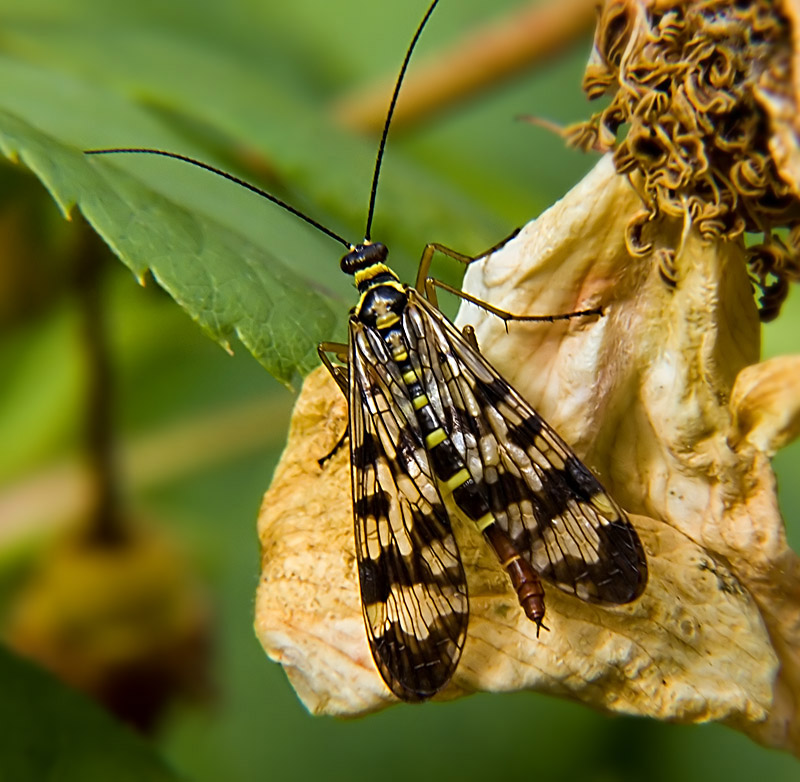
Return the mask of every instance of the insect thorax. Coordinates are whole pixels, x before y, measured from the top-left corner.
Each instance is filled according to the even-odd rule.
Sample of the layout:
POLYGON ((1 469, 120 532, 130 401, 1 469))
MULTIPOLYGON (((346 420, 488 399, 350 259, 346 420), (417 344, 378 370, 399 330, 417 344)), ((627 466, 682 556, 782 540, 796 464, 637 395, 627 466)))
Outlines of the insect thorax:
POLYGON ((405 286, 400 282, 398 277, 385 262, 389 251, 383 244, 366 242, 355 246, 342 259, 340 264, 343 271, 354 276, 356 286, 360 294, 360 299, 354 311, 355 317, 366 325, 376 328, 383 333, 388 328, 399 322, 408 300, 405 286))

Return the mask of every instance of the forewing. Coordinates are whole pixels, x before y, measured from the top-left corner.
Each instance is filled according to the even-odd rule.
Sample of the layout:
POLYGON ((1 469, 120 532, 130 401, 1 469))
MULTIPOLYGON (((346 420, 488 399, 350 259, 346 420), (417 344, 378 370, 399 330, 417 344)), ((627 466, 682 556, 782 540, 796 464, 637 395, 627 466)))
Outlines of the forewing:
POLYGON ((465 639, 468 620, 468 603, 466 579, 447 513, 435 483, 407 392, 379 336, 353 319, 350 324, 350 388, 349 393, 352 481, 357 561, 364 618, 373 658, 386 684, 401 699, 412 701, 431 697, 448 682, 457 665, 465 639))
POLYGON ((542 418, 465 339, 459 331, 435 308, 412 291, 410 297, 411 304, 422 312, 420 317, 409 319, 409 337, 424 356, 419 360, 428 367, 426 390, 447 420, 447 430, 463 457, 472 478, 485 488, 494 517, 516 546, 540 575, 565 591, 591 602, 622 604, 634 600, 643 592, 647 578, 646 558, 639 537, 623 511, 557 433, 542 418))

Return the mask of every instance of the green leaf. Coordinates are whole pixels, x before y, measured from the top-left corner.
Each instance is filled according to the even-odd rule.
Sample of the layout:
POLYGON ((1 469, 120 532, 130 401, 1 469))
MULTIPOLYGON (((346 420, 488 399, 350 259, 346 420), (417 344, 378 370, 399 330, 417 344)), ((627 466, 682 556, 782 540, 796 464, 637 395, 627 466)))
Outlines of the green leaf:
POLYGON ((8 157, 19 157, 42 181, 66 215, 77 202, 87 220, 140 279, 149 268, 162 286, 220 343, 227 346, 235 333, 256 358, 282 382, 289 382, 295 370, 305 371, 316 364, 313 345, 332 331, 335 318, 326 298, 308 287, 308 282, 244 237, 220 225, 198 220, 190 211, 154 192, 130 175, 89 158, 6 112, 0 112, 0 146, 8 157))
POLYGON ((16 782, 132 782, 174 782, 180 778, 164 764, 144 741, 116 722, 96 705, 31 664, 13 655, 0 645, 0 764, 2 778, 16 782))
MULTIPOLYGON (((17 157, 40 178, 66 215, 76 204, 94 228, 140 280, 148 269, 214 340, 229 348, 235 335, 272 374, 284 383, 317 365, 316 343, 342 336, 341 327, 354 300, 336 262, 344 250, 281 211, 226 182, 173 161, 83 158, 81 149, 108 146, 147 146, 181 152, 224 167, 216 157, 222 147, 246 146, 272 172, 266 186, 354 242, 361 239, 376 143, 338 129, 319 101, 313 80, 328 70, 322 57, 300 69, 283 68, 264 78, 264 51, 272 52, 272 61, 291 56, 292 42, 261 18, 262 30, 247 29, 242 7, 228 17, 212 4, 179 6, 111 4, 88 1, 71 3, 71 14, 61 14, 59 5, 41 1, 21 4, 4 30, 0 60, 0 147, 8 157, 17 157), (214 100, 208 100, 208 84, 214 84, 214 100), (41 24, 53 14, 58 23, 41 24), (193 125, 208 132, 188 133, 193 125)), ((509 230, 460 191, 395 150, 382 183, 374 235, 394 247, 392 259, 407 276, 426 241, 441 241, 457 231, 459 249, 478 251, 509 230), (393 214, 414 230, 397 231, 393 214)))

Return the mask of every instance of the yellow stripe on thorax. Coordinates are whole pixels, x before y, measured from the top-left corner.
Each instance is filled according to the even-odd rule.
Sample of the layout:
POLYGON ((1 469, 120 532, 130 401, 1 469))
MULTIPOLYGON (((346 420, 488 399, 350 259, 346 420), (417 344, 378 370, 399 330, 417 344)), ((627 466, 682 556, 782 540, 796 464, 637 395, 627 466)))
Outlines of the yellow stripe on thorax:
MULTIPOLYGON (((354 276, 356 288, 360 288, 361 284, 368 282, 381 274, 388 273, 394 279, 382 281, 371 287, 382 286, 387 286, 403 293, 405 292, 405 287, 399 280, 394 272, 387 266, 381 263, 376 263, 366 268, 356 272, 354 276)), ((376 323, 379 328, 383 328, 392 325, 396 322, 397 318, 391 314, 387 314, 380 320, 384 321, 376 323)), ((366 296, 370 290, 369 287, 361 293, 359 300, 354 310, 356 317, 360 314, 366 296)))
POLYGON ((394 279, 383 284, 392 285, 402 291, 402 287, 395 273, 386 265, 382 263, 376 263, 356 272, 354 278, 356 287, 360 287, 363 282, 366 282, 381 274, 390 274, 394 279))

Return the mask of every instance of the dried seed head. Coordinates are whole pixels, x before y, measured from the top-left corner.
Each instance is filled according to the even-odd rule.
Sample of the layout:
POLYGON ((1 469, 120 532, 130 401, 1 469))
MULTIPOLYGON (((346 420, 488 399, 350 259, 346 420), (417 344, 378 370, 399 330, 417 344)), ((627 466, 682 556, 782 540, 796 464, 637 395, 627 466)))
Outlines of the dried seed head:
POLYGON ((109 543, 88 539, 78 528, 53 541, 11 604, 5 630, 5 640, 19 653, 34 660, 73 687, 91 696, 122 720, 146 734, 155 731, 171 705, 180 699, 206 700, 213 694, 209 676, 211 617, 206 599, 186 568, 179 551, 167 539, 137 520, 136 529, 123 539, 109 543))
POLYGON ((790 281, 800 279, 800 168, 797 145, 797 102, 792 80, 792 22, 790 9, 769 0, 744 3, 709 0, 702 2, 645 2, 641 0, 609 0, 601 10, 592 57, 582 83, 591 100, 616 89, 609 107, 566 131, 570 143, 582 148, 613 149, 617 172, 628 174, 646 208, 631 219, 627 231, 627 246, 634 256, 649 253, 664 217, 680 217, 696 226, 704 239, 740 239, 744 233, 761 234, 761 242, 749 248, 746 256, 752 280, 760 292, 760 317, 765 321, 777 316, 790 281), (779 238, 774 231, 789 227, 788 237, 779 238), (618 142, 618 131, 627 123, 627 132, 618 142))

